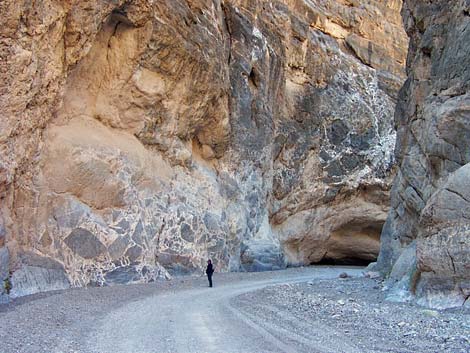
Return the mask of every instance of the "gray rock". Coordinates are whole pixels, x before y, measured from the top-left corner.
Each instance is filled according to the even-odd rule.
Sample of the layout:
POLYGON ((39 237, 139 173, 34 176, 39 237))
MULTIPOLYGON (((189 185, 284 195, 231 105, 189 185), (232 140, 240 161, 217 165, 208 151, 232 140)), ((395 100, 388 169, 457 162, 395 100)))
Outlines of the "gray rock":
POLYGON ((328 138, 331 143, 335 145, 339 145, 340 144, 344 141, 347 136, 350 129, 348 127, 344 121, 340 120, 335 120, 331 125, 328 130, 328 138))
POLYGON ((332 161, 325 169, 327 172, 329 177, 335 178, 336 177, 340 177, 344 175, 346 173, 345 172, 339 161, 335 160, 336 161, 332 161))
POLYGON ((412 299, 414 287, 419 277, 419 273, 417 269, 416 246, 416 242, 412 242, 408 247, 404 249, 398 259, 395 263, 389 276, 386 282, 386 285, 389 289, 386 299, 391 301, 398 302, 404 302, 412 299))
POLYGON ((359 150, 366 150, 370 147, 371 143, 372 142, 375 135, 373 129, 369 129, 363 134, 357 134, 355 133, 350 135, 350 142, 352 147, 359 150))
POLYGON ((140 246, 136 245, 131 247, 126 251, 125 256, 127 256, 131 262, 135 262, 141 255, 142 253, 142 249, 140 246))
POLYGON ((123 256, 130 242, 128 238, 125 236, 120 236, 109 246, 108 251, 112 259, 115 260, 123 256))
POLYGON ((143 232, 144 232, 144 228, 141 220, 138 221, 136 225, 133 233, 131 238, 138 244, 142 245, 144 241, 143 232))
POLYGON ((228 199, 234 199, 238 197, 240 192, 238 185, 235 179, 234 179, 227 173, 224 172, 219 175, 220 181, 220 191, 222 195, 223 196, 228 199))
POLYGON ((160 264, 164 266, 167 271, 172 275, 185 275, 193 273, 198 270, 197 269, 190 256, 187 256, 180 254, 168 252, 162 252, 157 255, 157 260, 160 264))
POLYGON ((129 233, 130 227, 129 221, 125 219, 123 219, 114 227, 113 227, 117 232, 121 234, 125 234, 129 233))
POLYGON ((383 243, 378 263, 385 269, 391 269, 390 282, 398 280, 391 288, 391 296, 395 296, 397 288, 416 295, 420 304, 441 308, 463 305, 465 298, 462 289, 470 280, 469 262, 470 206, 470 146, 468 142, 470 138, 469 108, 470 98, 470 32, 469 19, 463 2, 438 1, 429 6, 410 0, 405 0, 403 13, 405 26, 410 38, 407 73, 409 77, 399 94, 395 118, 397 127, 396 157, 400 163, 392 194, 392 205, 387 228, 382 234, 383 243), (415 239, 416 256, 406 251, 399 256, 403 244, 408 244, 415 239))
POLYGON ((411 268, 416 268, 416 242, 413 242, 403 250, 400 256, 395 263, 390 274, 388 278, 389 281, 397 282, 401 280, 404 276, 409 276, 411 268))
POLYGON ((5 227, 4 226, 3 221, 0 215, 0 247, 3 247, 5 245, 6 231, 5 227))
POLYGON ((345 154, 341 159, 341 163, 346 171, 350 172, 351 171, 358 167, 360 163, 361 162, 359 157, 355 154, 345 154))
POLYGON ((220 228, 219 221, 219 217, 214 214, 210 213, 206 213, 204 216, 203 220, 206 227, 208 231, 215 234, 219 232, 220 228))
POLYGON ((63 240, 71 250, 76 254, 86 259, 94 258, 105 252, 106 248, 97 237, 87 230, 82 228, 76 228, 63 240))
POLYGON ((185 223, 182 223, 180 226, 180 231, 181 237, 185 240, 189 242, 193 242, 194 240, 194 232, 189 224, 185 223))
POLYGON ((265 271, 278 270, 286 267, 284 256, 280 248, 271 243, 264 241, 255 241, 246 242, 242 244, 241 257, 241 270, 249 272, 265 271))
POLYGON ((39 255, 35 253, 26 251, 27 252, 19 252, 17 255, 22 264, 35 267, 39 267, 53 270, 64 271, 64 268, 62 264, 54 259, 49 257, 39 255))
POLYGON ((54 218, 57 222, 58 226, 62 228, 74 228, 78 226, 83 218, 89 217, 92 211, 88 206, 80 202, 74 198, 70 197, 71 198, 66 198, 65 202, 54 208, 54 218))
POLYGON ((3 279, 4 281, 9 275, 9 252, 7 248, 5 247, 1 247, 0 250, 0 283, 3 283, 3 279))
POLYGON ((44 268, 35 266, 23 265, 20 269, 14 272, 11 277, 12 288, 10 292, 10 297, 14 298, 22 296, 34 294, 40 292, 55 290, 61 290, 70 288, 70 284, 64 270, 44 268))
POLYGON ((381 277, 381 274, 379 272, 373 271, 366 271, 364 274, 365 277, 373 279, 376 279, 381 277))
POLYGON ((422 273, 416 288, 417 303, 423 306, 441 310, 451 308, 463 306, 467 298, 461 290, 457 281, 451 278, 448 278, 436 276, 431 273, 422 273))
POLYGON ((120 267, 106 273, 105 276, 105 284, 125 284, 135 282, 141 279, 141 277, 139 273, 134 266, 128 266, 124 267, 120 267))

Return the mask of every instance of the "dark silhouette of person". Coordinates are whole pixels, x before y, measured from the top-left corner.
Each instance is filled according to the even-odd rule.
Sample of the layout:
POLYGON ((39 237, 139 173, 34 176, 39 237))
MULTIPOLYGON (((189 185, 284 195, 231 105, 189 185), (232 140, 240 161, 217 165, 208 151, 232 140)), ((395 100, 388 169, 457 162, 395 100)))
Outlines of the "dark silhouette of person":
POLYGON ((214 272, 213 266, 211 261, 210 258, 207 262, 208 266, 207 264, 206 272, 208 279, 209 283, 209 287, 211 287, 213 286, 212 281, 212 276, 214 272))

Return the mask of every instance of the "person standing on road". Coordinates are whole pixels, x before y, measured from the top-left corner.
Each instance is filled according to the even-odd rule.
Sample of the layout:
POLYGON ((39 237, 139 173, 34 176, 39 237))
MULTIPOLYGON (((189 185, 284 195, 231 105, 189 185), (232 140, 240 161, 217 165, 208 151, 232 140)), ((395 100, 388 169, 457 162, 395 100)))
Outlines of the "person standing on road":
POLYGON ((211 287, 213 286, 212 281, 212 276, 214 272, 213 266, 211 261, 210 258, 207 262, 208 266, 207 264, 206 272, 208 279, 209 283, 209 287, 211 287))

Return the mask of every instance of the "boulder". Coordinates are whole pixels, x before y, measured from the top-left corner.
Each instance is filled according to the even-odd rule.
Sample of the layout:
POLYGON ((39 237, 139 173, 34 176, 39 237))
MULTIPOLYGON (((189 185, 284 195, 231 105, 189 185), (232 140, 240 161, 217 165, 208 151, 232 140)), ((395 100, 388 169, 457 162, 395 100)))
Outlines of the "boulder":
POLYGON ((242 244, 240 267, 242 271, 253 272, 278 270, 286 267, 286 266, 283 254, 280 248, 269 242, 263 241, 251 241, 242 244))
POLYGON ((80 228, 75 228, 64 240, 65 244, 76 254, 86 259, 94 258, 103 253, 106 249, 104 245, 101 242, 96 236, 86 229, 80 228))
POLYGON ((11 277, 11 286, 10 297, 14 298, 26 295, 29 295, 44 291, 70 289, 70 283, 64 269, 63 265, 53 259, 32 253, 25 252, 18 255, 21 262, 20 268, 18 270, 14 271, 11 277))

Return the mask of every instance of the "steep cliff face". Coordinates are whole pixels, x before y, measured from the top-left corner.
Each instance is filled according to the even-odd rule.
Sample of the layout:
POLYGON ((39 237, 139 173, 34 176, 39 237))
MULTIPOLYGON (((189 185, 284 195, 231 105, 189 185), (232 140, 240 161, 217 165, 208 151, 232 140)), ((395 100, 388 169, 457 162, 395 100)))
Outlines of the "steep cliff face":
POLYGON ((470 204, 469 190, 470 170, 470 16, 470 3, 466 1, 405 1, 403 13, 405 26, 410 38, 410 51, 408 57, 408 78, 400 94, 396 115, 398 134, 396 154, 400 166, 392 191, 392 208, 382 235, 383 240, 379 265, 384 272, 390 272, 391 299, 405 300, 415 293, 420 303, 439 308, 462 305, 470 297, 470 204))
POLYGON ((402 82, 407 42, 399 14, 402 1, 206 1, 50 1, 40 2, 3 1, 0 10, 6 20, 0 31, 1 54, 0 191, 0 259, 2 280, 10 275, 13 296, 72 286, 150 281, 164 275, 198 271, 210 256, 220 270, 261 270, 322 261, 373 261, 378 254, 380 230, 386 217, 395 138, 391 118, 397 91, 402 82))

